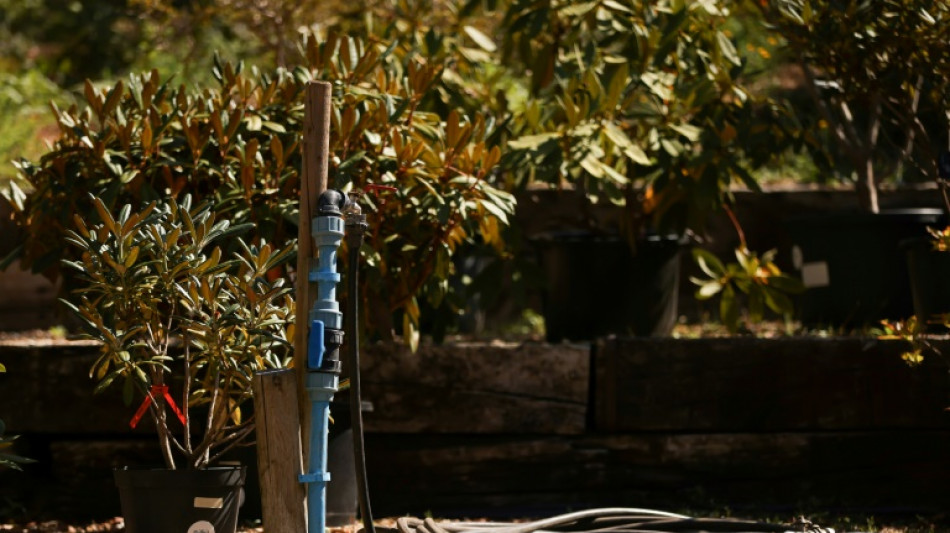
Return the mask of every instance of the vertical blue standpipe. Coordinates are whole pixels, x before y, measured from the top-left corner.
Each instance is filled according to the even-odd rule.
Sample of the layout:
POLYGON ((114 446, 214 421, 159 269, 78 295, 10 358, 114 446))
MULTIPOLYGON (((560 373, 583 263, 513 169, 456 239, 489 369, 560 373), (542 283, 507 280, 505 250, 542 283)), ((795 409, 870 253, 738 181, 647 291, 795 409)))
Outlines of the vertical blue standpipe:
POLYGON ((326 533, 326 503, 327 485, 331 477, 327 469, 327 451, 329 411, 330 402, 337 389, 339 377, 334 374, 319 372, 310 372, 307 377, 307 387, 312 406, 311 411, 311 420, 309 462, 310 473, 300 476, 300 481, 309 484, 307 495, 308 533, 326 533))
POLYGON ((325 533, 326 521, 326 495, 330 474, 327 470, 327 445, 330 402, 338 388, 340 366, 338 350, 342 340, 342 316, 336 296, 336 286, 342 278, 336 270, 337 253, 344 234, 344 221, 339 214, 346 197, 337 191, 329 190, 321 196, 319 204, 319 215, 312 220, 312 235, 318 251, 318 262, 309 269, 308 280, 317 284, 317 297, 308 315, 310 324, 307 360, 308 371, 306 386, 311 404, 311 420, 308 472, 300 476, 300 482, 307 483, 308 533, 325 533))

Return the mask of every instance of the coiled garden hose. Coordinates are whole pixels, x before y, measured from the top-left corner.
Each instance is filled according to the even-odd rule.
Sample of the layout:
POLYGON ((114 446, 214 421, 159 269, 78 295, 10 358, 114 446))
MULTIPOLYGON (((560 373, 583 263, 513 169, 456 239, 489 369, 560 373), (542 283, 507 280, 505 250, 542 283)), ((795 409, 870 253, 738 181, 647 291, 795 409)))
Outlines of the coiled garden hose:
POLYGON ((821 528, 806 520, 793 524, 775 524, 744 520, 726 519, 693 518, 689 516, 647 509, 629 508, 604 508, 571 513, 531 522, 519 523, 475 522, 438 522, 432 519, 398 518, 395 528, 379 528, 380 533, 587 533, 698 533, 703 532, 716 533, 720 532, 739 533, 834 533, 833 529, 821 528))
POLYGON ((375 533, 369 495, 364 444, 359 359, 359 333, 358 329, 359 311, 359 254, 366 228, 365 218, 357 214, 355 220, 351 220, 348 214, 346 237, 348 249, 347 278, 347 316, 345 323, 349 330, 346 334, 348 349, 348 362, 350 370, 350 405, 353 430, 353 442, 360 513, 365 533, 375 533))

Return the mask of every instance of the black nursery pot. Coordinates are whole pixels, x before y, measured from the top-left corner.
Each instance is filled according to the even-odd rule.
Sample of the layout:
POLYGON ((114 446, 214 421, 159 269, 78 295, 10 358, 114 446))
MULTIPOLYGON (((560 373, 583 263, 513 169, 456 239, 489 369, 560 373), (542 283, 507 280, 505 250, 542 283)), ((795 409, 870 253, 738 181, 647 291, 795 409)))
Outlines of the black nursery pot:
POLYGON ((200 470, 183 470, 123 468, 114 470, 115 480, 119 490, 122 512, 125 523, 125 530, 131 533, 236 533, 239 507, 243 502, 242 489, 245 481, 246 469, 242 466, 232 467, 212 467, 200 470))
POLYGON ((589 232, 562 232, 549 234, 535 240, 547 285, 542 303, 548 342, 589 340, 611 334, 630 334, 638 336, 664 336, 671 332, 677 318, 677 304, 679 288, 681 242, 677 236, 652 236, 639 240, 635 253, 627 242, 617 236, 596 235, 589 232))
POLYGON ((800 299, 801 319, 806 325, 857 327, 872 325, 880 320, 905 318, 913 313, 913 302, 905 254, 900 243, 907 239, 926 236, 928 227, 940 225, 945 220, 941 210, 929 208, 885 210, 880 213, 834 213, 795 218, 789 221, 789 230, 793 243, 793 256, 798 254, 802 264, 801 273, 807 289, 800 299))
MULTIPOLYGON (((358 490, 356 478, 353 444, 353 433, 349 400, 340 399, 332 402, 330 411, 334 421, 329 425, 328 440, 328 460, 327 469, 332 477, 327 486, 326 513, 326 526, 331 527, 341 527, 351 524, 356 520, 358 504, 358 490)), ((345 393, 341 396, 349 396, 345 393)))

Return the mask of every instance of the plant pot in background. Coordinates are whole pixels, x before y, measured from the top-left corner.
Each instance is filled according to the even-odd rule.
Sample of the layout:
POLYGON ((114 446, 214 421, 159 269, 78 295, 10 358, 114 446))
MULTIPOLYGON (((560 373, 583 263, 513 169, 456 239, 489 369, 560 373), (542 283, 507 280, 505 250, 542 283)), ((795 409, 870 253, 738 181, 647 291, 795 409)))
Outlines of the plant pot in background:
MULTIPOLYGON (((329 426, 327 454, 328 458, 327 469, 332 477, 327 486, 326 513, 326 526, 331 527, 341 527, 354 523, 357 517, 358 497, 353 446, 353 434, 349 401, 343 399, 332 402, 330 411, 333 421, 329 426)), ((345 390, 341 395, 348 396, 345 390)))
POLYGON ((789 221, 789 233, 792 239, 792 262, 799 271, 807 289, 800 299, 800 313, 802 322, 807 325, 851 327, 862 327, 884 319, 904 318, 914 313, 906 259, 900 244, 903 240, 927 236, 927 228, 941 224, 944 218, 942 211, 934 208, 888 210, 880 213, 835 213, 797 217, 789 221))
MULTIPOLYGON (((913 313, 922 321, 930 320, 937 315, 950 313, 950 252, 937 251, 933 247, 934 240, 928 236, 904 240, 901 244, 906 254, 910 285, 913 302, 913 313)), ((947 328, 941 323, 927 324, 926 331, 932 333, 947 333, 947 328)))
POLYGON ((611 334, 630 334, 638 336, 664 336, 670 333, 677 319, 677 304, 679 288, 681 242, 676 236, 652 236, 640 240, 634 253, 627 242, 617 236, 604 236, 582 231, 549 233, 535 239, 546 284, 543 307, 548 342, 589 340, 611 334))
POLYGON ((246 472, 243 466, 230 467, 214 467, 198 470, 183 470, 124 468, 115 470, 115 480, 118 487, 126 531, 133 533, 236 533, 239 508, 243 502, 243 488, 246 472))

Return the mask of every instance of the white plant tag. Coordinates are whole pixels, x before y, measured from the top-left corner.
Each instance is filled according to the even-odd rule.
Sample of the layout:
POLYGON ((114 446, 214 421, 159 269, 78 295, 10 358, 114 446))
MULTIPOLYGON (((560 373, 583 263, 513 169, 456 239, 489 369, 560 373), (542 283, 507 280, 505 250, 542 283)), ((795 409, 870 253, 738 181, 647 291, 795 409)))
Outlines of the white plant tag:
POLYGON ((825 261, 819 262, 811 262, 803 264, 801 270, 803 284, 807 288, 825 287, 830 285, 830 278, 828 265, 825 261))
POLYGON ((224 504, 223 498, 194 497, 194 507, 196 508, 219 509, 223 508, 224 504))
POLYGON ((199 521, 190 526, 187 533, 214 533, 215 531, 213 526, 210 522, 204 521, 199 521))

